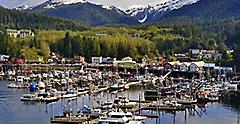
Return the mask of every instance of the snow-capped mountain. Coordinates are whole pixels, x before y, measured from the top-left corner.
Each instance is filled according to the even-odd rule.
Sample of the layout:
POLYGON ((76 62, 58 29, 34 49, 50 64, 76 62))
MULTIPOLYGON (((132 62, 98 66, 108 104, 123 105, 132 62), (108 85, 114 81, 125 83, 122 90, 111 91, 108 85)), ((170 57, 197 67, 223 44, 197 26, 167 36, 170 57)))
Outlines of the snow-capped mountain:
POLYGON ((20 6, 13 9, 20 10, 25 10, 32 9, 32 7, 28 5, 24 5, 20 6))
POLYGON ((69 5, 79 3, 85 3, 88 1, 84 0, 50 0, 45 3, 46 5, 43 7, 46 8, 54 8, 61 5, 69 5))
POLYGON ((138 24, 138 22, 135 18, 130 16, 120 9, 116 7, 112 6, 100 5, 102 4, 90 2, 86 0, 50 0, 48 1, 35 7, 34 6, 32 10, 29 11, 36 11, 49 16, 54 16, 72 20, 92 25, 97 25, 118 24, 128 24, 126 25, 138 24))
MULTIPOLYGON (((166 13, 180 8, 186 5, 189 5, 197 2, 201 0, 167 0, 167 2, 158 1, 158 2, 151 3, 147 5, 134 5, 127 9, 120 9, 114 6, 110 6, 104 5, 87 0, 48 0, 42 4, 35 7, 24 6, 16 8, 16 9, 21 10, 30 10, 42 12, 44 14, 54 16, 63 17, 69 19, 76 19, 76 17, 78 21, 81 21, 86 22, 75 16, 71 14, 73 13, 77 14, 80 12, 89 12, 89 10, 96 11, 95 13, 97 14, 102 13, 99 15, 108 15, 107 13, 114 13, 116 17, 123 17, 132 18, 132 20, 136 20, 140 23, 151 22, 159 18, 166 13), (82 7, 89 6, 93 7, 88 10, 84 9, 82 7), (75 9, 70 7, 74 7, 72 6, 76 7, 75 9), (61 16, 64 15, 66 16, 61 16)), ((109 15, 110 17, 109 18, 113 19, 112 15, 109 15)), ((92 18, 94 18, 94 15, 92 15, 92 18)), ((89 18, 91 17, 90 15, 89 18)))
POLYGON ((154 3, 144 6, 143 5, 137 6, 133 6, 126 10, 125 11, 126 14, 131 15, 131 16, 136 18, 141 23, 143 23, 147 21, 148 20, 152 20, 157 17, 156 16, 158 13, 158 15, 162 13, 177 9, 178 9, 186 5, 189 5, 197 2, 201 0, 169 0, 169 1, 162 3, 154 3))

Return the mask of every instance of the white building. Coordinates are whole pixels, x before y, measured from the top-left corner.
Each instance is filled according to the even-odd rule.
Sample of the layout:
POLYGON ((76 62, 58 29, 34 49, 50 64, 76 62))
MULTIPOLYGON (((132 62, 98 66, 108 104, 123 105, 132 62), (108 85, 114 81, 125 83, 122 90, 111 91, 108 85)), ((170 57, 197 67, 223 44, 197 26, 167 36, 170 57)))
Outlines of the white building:
POLYGON ((0 62, 4 62, 9 60, 10 56, 8 55, 1 55, 0 53, 0 62))
POLYGON ((189 71, 192 72, 197 72, 203 70, 204 64, 206 63, 202 62, 192 62, 189 66, 189 71))
POLYGON ((182 63, 180 63, 180 71, 185 72, 189 71, 189 65, 192 63, 184 62, 182 63))
POLYGON ((98 64, 102 63, 102 57, 92 57, 92 63, 94 64, 98 64))
POLYGON ((34 32, 33 32, 30 30, 21 30, 7 29, 7 33, 10 37, 14 37, 17 38, 15 37, 23 38, 29 36, 34 36, 34 32))

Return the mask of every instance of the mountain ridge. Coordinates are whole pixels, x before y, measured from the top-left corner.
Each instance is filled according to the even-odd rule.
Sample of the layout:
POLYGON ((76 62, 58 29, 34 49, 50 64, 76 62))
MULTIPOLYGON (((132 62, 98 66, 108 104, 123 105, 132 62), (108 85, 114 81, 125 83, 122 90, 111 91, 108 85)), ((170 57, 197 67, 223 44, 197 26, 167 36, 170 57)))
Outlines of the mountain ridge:
POLYGON ((43 13, 43 14, 53 16, 70 19, 92 25, 106 25, 117 24, 136 25, 141 24, 164 23, 174 23, 192 21, 200 20, 201 21, 205 21, 211 19, 226 19, 233 18, 240 19, 240 1, 236 0, 221 0, 223 1, 215 0, 170 0, 164 3, 151 3, 147 5, 133 6, 129 9, 124 10, 113 6, 107 6, 99 4, 89 2, 86 0, 50 0, 36 7, 34 7, 29 11, 35 11, 43 13))

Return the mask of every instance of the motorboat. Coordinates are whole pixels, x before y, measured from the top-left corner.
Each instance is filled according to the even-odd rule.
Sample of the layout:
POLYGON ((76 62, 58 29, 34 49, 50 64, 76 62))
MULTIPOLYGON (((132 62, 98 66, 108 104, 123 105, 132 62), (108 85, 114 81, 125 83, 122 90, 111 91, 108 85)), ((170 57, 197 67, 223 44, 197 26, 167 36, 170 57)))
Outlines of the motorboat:
POLYGON ((41 100, 40 96, 39 98, 37 93, 33 94, 23 94, 21 98, 20 97, 21 101, 40 101, 41 100))
POLYGON ((110 112, 107 117, 100 118, 100 119, 97 124, 110 124, 114 123, 121 124, 142 124, 142 121, 140 121, 146 119, 146 117, 140 116, 135 116, 130 112, 110 112), (135 120, 135 119, 139 119, 140 120, 135 120))

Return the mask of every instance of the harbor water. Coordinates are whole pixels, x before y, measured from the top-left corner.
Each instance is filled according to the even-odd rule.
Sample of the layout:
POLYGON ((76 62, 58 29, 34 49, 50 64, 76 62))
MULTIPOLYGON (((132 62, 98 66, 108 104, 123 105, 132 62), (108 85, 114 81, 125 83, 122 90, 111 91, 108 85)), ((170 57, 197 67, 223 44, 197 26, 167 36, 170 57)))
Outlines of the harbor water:
MULTIPOLYGON (((120 96, 124 96, 132 100, 138 100, 139 96, 143 99, 143 90, 138 90, 141 88, 132 88, 129 90, 112 94, 113 93, 104 93, 98 94, 96 98, 89 97, 88 95, 83 96, 73 99, 59 100, 58 102, 47 104, 44 103, 26 102, 19 101, 22 94, 28 93, 31 91, 16 89, 8 89, 7 87, 8 81, 0 81, 0 124, 50 124, 50 118, 54 115, 60 115, 62 112, 62 108, 66 105, 72 109, 74 113, 75 113, 85 105, 96 107, 98 106, 96 99, 99 99, 101 101, 112 100, 116 97, 120 96)), ((160 114, 159 118, 150 119, 146 119, 145 122, 147 124, 156 124, 154 123, 163 124, 240 124, 240 109, 235 105, 225 104, 227 103, 209 103, 205 105, 199 105, 192 109, 188 109, 184 111, 174 112, 160 112, 147 110, 141 111, 141 113, 148 114, 160 114)))

